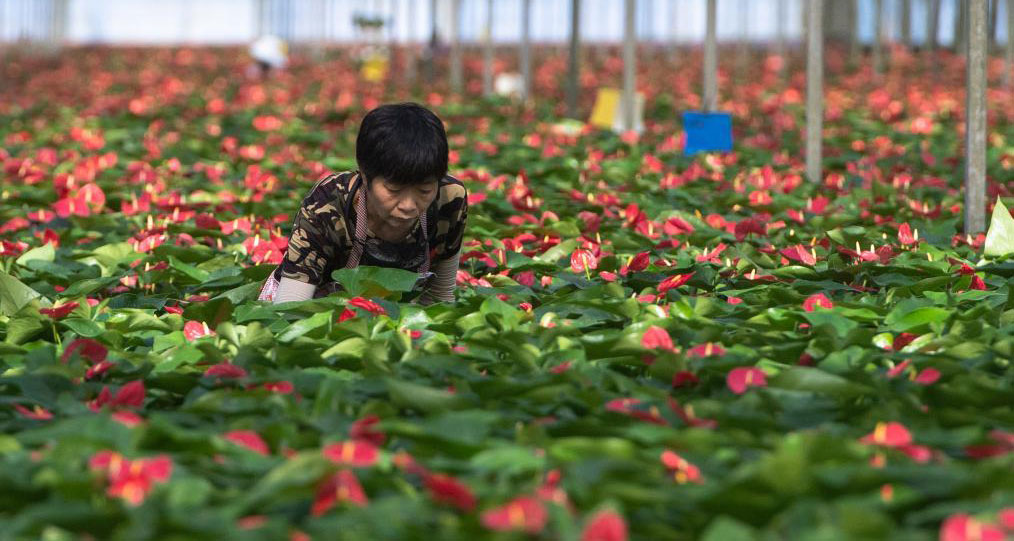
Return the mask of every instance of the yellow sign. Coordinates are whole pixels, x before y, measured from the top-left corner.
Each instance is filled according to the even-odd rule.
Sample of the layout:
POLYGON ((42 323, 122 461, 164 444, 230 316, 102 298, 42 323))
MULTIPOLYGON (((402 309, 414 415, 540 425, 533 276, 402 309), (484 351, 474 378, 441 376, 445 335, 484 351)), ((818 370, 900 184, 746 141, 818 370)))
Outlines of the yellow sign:
POLYGON ((386 78, 388 71, 388 58, 379 55, 368 58, 362 65, 360 72, 362 78, 369 82, 381 82, 386 78))
POLYGON ((600 88, 598 91, 589 123, 597 128, 606 129, 612 129, 616 118, 621 96, 620 90, 613 88, 600 88))

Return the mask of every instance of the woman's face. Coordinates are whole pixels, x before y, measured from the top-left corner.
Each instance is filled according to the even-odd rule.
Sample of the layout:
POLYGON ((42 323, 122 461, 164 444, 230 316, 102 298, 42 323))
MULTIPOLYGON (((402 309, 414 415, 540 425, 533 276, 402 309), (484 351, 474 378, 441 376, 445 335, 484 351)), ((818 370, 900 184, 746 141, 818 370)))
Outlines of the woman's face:
POLYGON ((438 195, 438 183, 435 179, 409 186, 398 185, 390 182, 378 175, 369 185, 367 204, 373 216, 387 227, 397 231, 408 229, 430 205, 438 195))

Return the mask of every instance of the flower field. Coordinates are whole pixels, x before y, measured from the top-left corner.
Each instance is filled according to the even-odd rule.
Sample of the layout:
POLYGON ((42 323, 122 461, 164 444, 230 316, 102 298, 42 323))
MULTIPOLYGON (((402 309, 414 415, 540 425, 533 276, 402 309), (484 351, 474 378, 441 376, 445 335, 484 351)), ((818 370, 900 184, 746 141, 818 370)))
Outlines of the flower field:
MULTIPOLYGON (((699 54, 687 52, 673 68, 666 51, 643 50, 640 76, 647 103, 645 134, 619 136, 561 120, 564 56, 541 50, 535 74, 536 107, 481 99, 480 54, 466 57, 469 96, 452 100, 445 87, 363 83, 341 50, 316 63, 297 58, 290 70, 262 83, 247 79, 234 51, 215 49, 72 49, 53 59, 10 56, 0 68, 0 427, 0 537, 16 539, 709 539, 1002 539, 1014 535, 1014 262, 983 258, 984 235, 962 235, 963 62, 944 52, 932 64, 898 50, 884 81, 829 50, 823 183, 802 178, 803 75, 780 78, 779 59, 756 56, 748 73, 722 72, 722 108, 734 114, 736 152, 685 157, 678 112, 698 107, 699 54), (470 207, 456 302, 422 307, 408 297, 415 275, 368 267, 339 271, 346 293, 279 307, 255 301, 262 281, 282 258, 293 213, 312 184, 326 172, 353 169, 355 132, 365 110, 411 97, 432 107, 447 123, 453 174, 466 183, 470 207)), ((1014 203, 1014 101, 999 85, 1003 64, 992 63, 987 196, 1014 203)), ((588 56, 582 81, 588 111, 597 86, 619 84, 619 58, 599 53, 588 56)))

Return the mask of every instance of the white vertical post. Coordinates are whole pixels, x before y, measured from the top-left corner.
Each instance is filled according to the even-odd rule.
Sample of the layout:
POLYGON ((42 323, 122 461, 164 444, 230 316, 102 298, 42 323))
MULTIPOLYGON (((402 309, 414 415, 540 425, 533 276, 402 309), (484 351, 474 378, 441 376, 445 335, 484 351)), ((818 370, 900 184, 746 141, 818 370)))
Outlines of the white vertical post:
POLYGON ((987 121, 986 104, 986 69, 988 56, 986 27, 988 5, 986 0, 968 0, 966 19, 968 23, 966 31, 967 50, 966 139, 965 218, 964 229, 966 234, 974 234, 985 230, 986 144, 987 121))
POLYGON ((636 82, 636 14, 637 4, 636 0, 625 0, 623 59, 624 60, 622 106, 622 113, 624 130, 629 131, 635 129, 635 104, 636 82))
POLYGON ((566 92, 567 112, 568 116, 576 119, 579 91, 580 61, 580 14, 581 0, 571 0, 571 19, 567 82, 566 92))
POLYGON ((1004 82, 1005 88, 1010 89, 1014 86, 1014 75, 1011 74, 1014 72, 1014 0, 1007 0, 1006 4, 1007 18, 1006 53, 1006 69, 1004 75, 1004 82))
POLYGON ((807 75, 806 150, 806 169, 808 178, 811 182, 818 183, 822 181, 823 83, 823 0, 809 0, 808 20, 807 75))
POLYGON ((902 0, 901 9, 901 40, 906 49, 910 49, 912 44, 911 39, 911 0, 902 0))
POLYGON ((494 16, 493 16, 494 0, 487 0, 486 5, 487 12, 484 33, 483 84, 483 91, 485 96, 489 97, 493 95, 493 69, 494 53, 492 33, 494 16))
POLYGON ((450 80, 451 90, 453 94, 461 94, 463 87, 463 77, 462 54, 460 40, 460 0, 451 0, 450 27, 449 34, 451 43, 450 52, 450 80))
POLYGON ((926 41, 928 56, 932 57, 936 49, 939 30, 939 16, 940 0, 925 0, 928 5, 927 28, 927 41, 926 41))
POLYGON ((530 98, 532 86, 531 73, 531 48, 530 35, 531 13, 531 0, 521 0, 521 37, 520 60, 520 67, 523 83, 521 100, 526 101, 530 98))
POLYGON ((878 77, 884 73, 884 57, 883 50, 884 34, 883 13, 884 11, 883 0, 875 0, 874 5, 875 12, 874 19, 873 56, 874 72, 878 77))
POLYGON ((717 0, 707 0, 706 29, 703 68, 703 106, 705 111, 709 112, 717 110, 717 41, 716 36, 717 0))

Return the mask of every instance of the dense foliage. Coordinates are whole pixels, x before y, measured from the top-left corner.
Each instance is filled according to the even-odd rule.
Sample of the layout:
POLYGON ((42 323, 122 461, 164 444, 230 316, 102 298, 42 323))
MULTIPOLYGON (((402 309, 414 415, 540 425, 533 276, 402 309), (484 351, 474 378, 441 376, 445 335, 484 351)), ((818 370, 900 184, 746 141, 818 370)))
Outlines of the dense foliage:
MULTIPOLYGON (((999 535, 1014 522, 1014 369, 1014 264, 982 259, 983 236, 961 235, 961 60, 942 54, 927 73, 920 59, 896 52, 893 71, 881 82, 832 55, 827 96, 826 179, 813 185, 801 178, 801 76, 781 84, 778 59, 759 60, 741 79, 724 72, 725 108, 735 114, 736 153, 685 158, 676 112, 697 106, 698 58, 688 53, 673 70, 666 52, 644 50, 641 75, 649 106, 646 134, 617 136, 558 119, 564 65, 558 55, 539 63, 536 91, 550 105, 524 108, 504 101, 446 100, 443 88, 411 89, 446 120, 452 144, 452 170, 469 188, 470 216, 456 303, 422 307, 401 296, 414 279, 383 268, 346 271, 347 293, 278 307, 255 301, 261 282, 283 255, 292 214, 305 191, 326 171, 353 169, 355 127, 366 108, 408 96, 403 84, 364 84, 341 51, 259 83, 248 79, 230 50, 71 50, 56 59, 6 58, 0 107, 2 190, 0 229, 0 531, 13 538, 342 539, 409 538, 470 539, 487 534, 550 539, 915 539, 999 535)), ((998 89, 990 94, 989 196, 1010 199, 1014 165, 1014 100, 998 89)), ((618 80, 618 59, 598 51, 586 60, 585 90, 618 80)))

